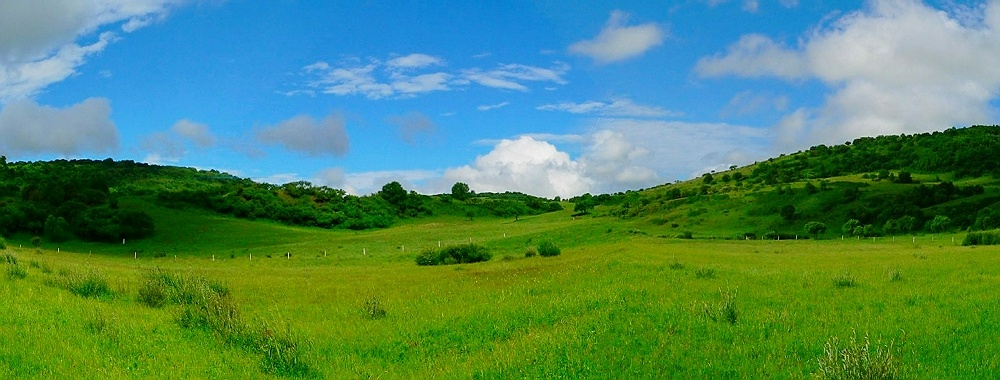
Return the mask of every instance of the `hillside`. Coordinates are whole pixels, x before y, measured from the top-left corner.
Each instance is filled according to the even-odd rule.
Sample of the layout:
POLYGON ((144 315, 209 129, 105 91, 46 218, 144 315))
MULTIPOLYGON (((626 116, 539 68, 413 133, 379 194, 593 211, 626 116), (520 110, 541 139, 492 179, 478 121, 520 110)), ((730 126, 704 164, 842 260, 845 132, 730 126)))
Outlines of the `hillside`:
POLYGON ((149 238, 159 229, 174 227, 151 216, 151 207, 201 211, 250 220, 268 220, 289 225, 335 229, 363 230, 388 227, 402 221, 438 214, 469 219, 493 216, 515 218, 562 210, 559 203, 519 193, 477 194, 465 188, 451 194, 428 196, 405 190, 397 181, 386 184, 379 193, 367 196, 354 196, 343 191, 302 181, 279 185, 260 183, 216 171, 153 165, 129 161, 59 160, 48 162, 7 162, 4 157, 0 162, 0 235, 24 234, 57 243, 75 240, 105 242, 149 238))
MULTIPOLYGON (((745 238, 815 236, 880 236, 1000 228, 1000 154, 1000 126, 976 126, 916 135, 865 137, 831 147, 823 145, 722 172, 707 173, 699 178, 639 191, 594 196, 587 194, 570 199, 578 215, 618 217, 634 228, 660 236, 745 238)), ((151 216, 150 207, 186 209, 249 220, 267 220, 289 225, 335 229, 361 230, 383 228, 433 215, 463 219, 494 217, 512 219, 562 210, 561 202, 515 193, 474 193, 465 184, 457 183, 452 194, 425 195, 407 190, 394 181, 372 196, 353 196, 341 190, 300 181, 281 185, 259 183, 220 172, 110 160, 59 160, 48 162, 8 162, 4 158, 0 162, 0 235, 24 234, 52 242, 76 240, 103 242, 147 238, 170 227, 168 220, 151 216)))
POLYGON ((833 147, 821 146, 718 173, 714 172, 689 181, 665 185, 642 191, 604 196, 601 202, 606 213, 670 235, 712 236, 732 238, 808 235, 804 225, 812 221, 826 225, 826 235, 875 236, 916 233, 930 233, 969 229, 987 229, 1000 227, 996 211, 1000 208, 1000 126, 975 126, 916 135, 865 137, 833 147))

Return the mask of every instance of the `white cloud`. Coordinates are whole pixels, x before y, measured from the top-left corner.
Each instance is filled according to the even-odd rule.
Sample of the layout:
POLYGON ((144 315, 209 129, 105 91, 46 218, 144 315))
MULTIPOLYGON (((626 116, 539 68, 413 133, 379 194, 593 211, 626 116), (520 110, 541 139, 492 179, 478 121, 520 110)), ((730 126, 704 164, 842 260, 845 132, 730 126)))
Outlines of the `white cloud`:
POLYGON ((642 105, 634 103, 630 98, 616 98, 608 102, 596 101, 590 101, 581 103, 565 102, 543 105, 535 108, 539 110, 550 111, 560 111, 578 114, 592 114, 604 116, 627 117, 659 117, 676 116, 680 114, 656 106, 642 105))
POLYGON ((666 33, 655 23, 650 23, 632 26, 626 26, 629 14, 618 10, 612 12, 605 26, 594 39, 580 41, 570 45, 568 49, 570 53, 587 56, 602 64, 626 60, 641 55, 650 49, 662 43, 666 33))
MULTIPOLYGON (((386 184, 394 181, 399 182, 406 190, 414 190, 426 194, 443 192, 439 190, 420 189, 420 184, 441 178, 441 172, 436 171, 422 170, 379 171, 356 173, 346 173, 340 168, 331 168, 320 171, 311 182, 321 185, 344 190, 347 194, 358 195, 364 195, 376 193, 386 184)), ((447 184, 449 189, 452 184, 447 184)))
POLYGON ((501 103, 486 105, 482 105, 475 107, 480 111, 488 111, 508 106, 511 103, 507 102, 501 102, 501 103))
POLYGON ((397 57, 390 59, 386 62, 386 65, 391 68, 405 69, 420 68, 431 66, 439 66, 444 64, 444 62, 441 58, 419 53, 416 53, 405 56, 397 57))
POLYGON ((701 60, 696 69, 703 76, 735 75, 749 77, 770 76, 788 80, 819 79, 831 89, 823 104, 815 108, 800 108, 784 119, 777 130, 792 135, 780 136, 779 141, 794 144, 837 143, 864 135, 916 133, 975 123, 989 123, 998 114, 991 104, 1000 92, 1000 16, 1000 2, 992 1, 973 7, 954 6, 948 10, 937 9, 915 0, 880 0, 871 2, 865 9, 843 15, 804 37, 797 48, 788 48, 764 36, 756 35, 744 36, 724 54, 701 60))
POLYGON ((743 77, 776 76, 793 79, 802 78, 809 74, 808 63, 802 55, 785 47, 765 36, 756 34, 741 36, 739 41, 729 47, 726 53, 709 58, 703 58, 696 63, 695 71, 702 76, 707 77, 725 75, 735 75, 743 77))
POLYGON ((743 5, 743 10, 751 13, 755 13, 759 11, 760 5, 758 0, 744 0, 743 5))
POLYGON ((109 25, 120 24, 124 32, 131 32, 165 16, 171 9, 184 0, 148 0, 144 1, 110 0, 96 2, 69 0, 37 0, 33 1, 0 1, 0 102, 7 102, 33 96, 51 84, 64 80, 76 73, 76 68, 85 63, 87 56, 100 52, 117 39, 117 33, 108 31, 100 32, 96 40, 88 43, 77 42, 82 38, 92 34, 109 25))
POLYGON ((183 118, 172 126, 171 131, 184 138, 192 142, 196 145, 204 148, 214 146, 216 142, 216 137, 212 134, 207 125, 201 123, 197 123, 183 118))
POLYGON ((477 158, 473 164, 446 170, 443 176, 446 182, 464 182, 477 192, 494 192, 513 191, 546 197, 562 196, 567 197, 582 194, 590 190, 593 185, 592 180, 584 176, 579 163, 570 159, 569 154, 559 151, 555 146, 543 141, 538 141, 530 137, 523 136, 515 140, 501 140, 491 152, 477 158))
POLYGON ((418 134, 426 134, 433 133, 435 129, 434 123, 424 114, 417 112, 411 112, 403 115, 391 116, 386 120, 397 127, 404 142, 409 144, 413 144, 415 139, 418 134))
POLYGON ((345 155, 349 148, 349 141, 345 126, 345 120, 340 116, 332 113, 320 122, 309 116, 305 115, 297 116, 274 125, 262 128, 257 131, 256 136, 258 141, 267 144, 279 144, 289 150, 301 152, 313 156, 320 156, 324 155, 341 156, 345 155))
POLYGON ((443 59, 418 53, 402 57, 393 58, 385 62, 373 58, 362 64, 359 59, 349 60, 337 66, 324 62, 317 62, 303 67, 303 73, 312 78, 307 84, 307 88, 281 92, 286 95, 311 94, 315 91, 342 96, 353 95, 362 95, 370 99, 410 97, 425 93, 440 91, 450 91, 473 83, 487 87, 525 92, 531 90, 528 86, 531 82, 548 83, 563 85, 569 82, 563 78, 570 68, 566 63, 556 62, 548 68, 519 64, 502 64, 491 70, 485 70, 481 68, 470 68, 451 71, 441 71, 425 72, 428 67, 445 65, 443 59))
POLYGON ((69 156, 85 152, 103 153, 115 150, 119 145, 119 138, 116 126, 110 118, 111 108, 107 99, 101 98, 88 98, 82 102, 63 109, 40 105, 30 100, 20 100, 7 104, 0 112, 0 147, 5 155, 20 154, 37 154, 54 153, 69 156))

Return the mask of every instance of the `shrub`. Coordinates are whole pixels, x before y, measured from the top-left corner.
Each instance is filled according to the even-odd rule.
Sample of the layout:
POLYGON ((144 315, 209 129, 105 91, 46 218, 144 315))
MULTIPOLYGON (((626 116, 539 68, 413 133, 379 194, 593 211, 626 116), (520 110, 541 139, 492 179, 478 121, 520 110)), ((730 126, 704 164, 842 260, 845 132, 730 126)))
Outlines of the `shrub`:
POLYGON ((823 354, 818 360, 819 370, 814 374, 817 379, 871 379, 875 380, 884 379, 895 379, 899 377, 899 373, 893 353, 893 341, 883 345, 880 340, 872 345, 867 334, 863 337, 863 342, 857 342, 856 333, 852 333, 848 342, 842 342, 835 337, 830 338, 824 345, 823 354))
POLYGON ((377 296, 372 295, 364 301, 364 312, 365 316, 369 319, 375 320, 383 318, 387 315, 387 311, 377 296))
POLYGON ((528 258, 533 257, 538 255, 538 252, 535 247, 530 247, 526 250, 525 254, 525 257, 528 258))
POLYGON ((547 257, 557 256, 561 254, 561 249, 551 242, 546 241, 539 244, 537 248, 538 253, 540 256, 547 257))
POLYGON ((994 230, 992 231, 987 231, 971 232, 967 234, 962 243, 963 246, 990 245, 1000 245, 1000 230, 994 230))
POLYGON ((429 265, 440 265, 459 264, 481 262, 490 260, 492 256, 486 248, 476 244, 471 243, 447 247, 436 250, 426 250, 417 255, 415 259, 416 264, 424 266, 429 265))
POLYGON ((92 271, 85 274, 70 274, 66 279, 64 285, 67 290, 76 295, 88 298, 94 298, 111 297, 113 293, 105 277, 97 271, 92 271))

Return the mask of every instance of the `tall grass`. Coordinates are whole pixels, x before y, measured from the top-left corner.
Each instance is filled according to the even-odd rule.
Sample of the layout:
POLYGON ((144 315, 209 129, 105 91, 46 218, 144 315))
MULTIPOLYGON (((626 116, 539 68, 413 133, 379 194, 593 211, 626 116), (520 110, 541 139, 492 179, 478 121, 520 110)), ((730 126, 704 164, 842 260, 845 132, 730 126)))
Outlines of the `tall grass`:
POLYGON ((836 337, 832 337, 823 345, 823 356, 818 359, 818 369, 814 377, 824 380, 891 380, 899 378, 898 364, 896 363, 894 341, 884 344, 880 340, 872 344, 867 333, 860 342, 856 336, 856 332, 853 332, 848 341, 843 342, 836 337))

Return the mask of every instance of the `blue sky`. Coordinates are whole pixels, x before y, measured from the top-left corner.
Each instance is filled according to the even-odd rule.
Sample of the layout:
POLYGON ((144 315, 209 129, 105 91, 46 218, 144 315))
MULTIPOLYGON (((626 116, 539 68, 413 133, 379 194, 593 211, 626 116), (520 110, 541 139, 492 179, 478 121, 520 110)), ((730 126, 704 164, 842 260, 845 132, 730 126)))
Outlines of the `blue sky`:
POLYGON ((977 124, 995 124, 1000 104, 1000 1, 883 1, 779 0, 414 2, 384 1, 4 0, 0 2, 0 152, 11 161, 75 158, 116 159, 219 170, 273 184, 304 180, 367 195, 393 180, 421 193, 442 193, 461 180, 477 191, 518 191, 547 197, 612 192, 649 187, 822 144, 838 144, 861 136, 923 132, 977 124))

